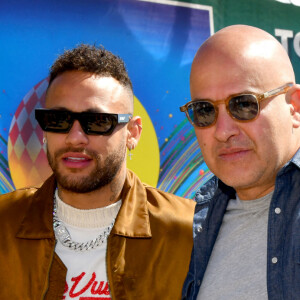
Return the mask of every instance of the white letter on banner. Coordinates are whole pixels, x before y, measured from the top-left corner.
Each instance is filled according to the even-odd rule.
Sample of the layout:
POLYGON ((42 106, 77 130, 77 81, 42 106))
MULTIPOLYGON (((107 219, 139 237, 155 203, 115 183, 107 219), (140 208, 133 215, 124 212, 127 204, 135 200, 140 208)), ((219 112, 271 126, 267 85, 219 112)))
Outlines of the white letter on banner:
POLYGON ((293 36, 293 32, 292 30, 276 29, 275 30, 275 36, 281 37, 281 43, 287 52, 288 52, 288 38, 292 38, 293 36))
POLYGON ((297 55, 300 57, 300 32, 298 32, 295 36, 293 43, 294 45, 294 49, 297 55))
POLYGON ((296 6, 300 6, 300 0, 290 0, 292 1, 290 2, 296 6))

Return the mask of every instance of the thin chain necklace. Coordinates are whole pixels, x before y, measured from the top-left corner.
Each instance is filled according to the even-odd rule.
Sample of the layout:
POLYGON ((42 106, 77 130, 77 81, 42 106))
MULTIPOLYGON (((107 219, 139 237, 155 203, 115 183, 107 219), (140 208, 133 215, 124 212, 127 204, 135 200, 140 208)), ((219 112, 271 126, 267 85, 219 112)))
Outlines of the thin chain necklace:
POLYGON ((74 242, 72 239, 70 234, 68 230, 61 220, 58 218, 57 213, 57 203, 55 195, 54 194, 54 198, 53 221, 53 227, 55 234, 56 239, 60 241, 62 245, 72 250, 78 251, 82 252, 97 248, 99 246, 103 244, 107 239, 114 224, 115 220, 105 229, 103 233, 99 234, 95 239, 85 242, 74 242))

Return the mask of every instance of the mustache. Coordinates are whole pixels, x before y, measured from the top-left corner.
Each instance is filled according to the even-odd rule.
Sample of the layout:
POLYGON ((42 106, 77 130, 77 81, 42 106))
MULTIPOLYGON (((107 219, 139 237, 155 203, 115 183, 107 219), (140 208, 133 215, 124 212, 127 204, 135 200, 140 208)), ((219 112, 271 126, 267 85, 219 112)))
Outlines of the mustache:
POLYGON ((246 149, 253 148, 254 146, 253 142, 249 139, 242 139, 242 140, 238 138, 233 138, 223 143, 218 143, 217 148, 218 149, 223 149, 238 148, 242 148, 246 149))

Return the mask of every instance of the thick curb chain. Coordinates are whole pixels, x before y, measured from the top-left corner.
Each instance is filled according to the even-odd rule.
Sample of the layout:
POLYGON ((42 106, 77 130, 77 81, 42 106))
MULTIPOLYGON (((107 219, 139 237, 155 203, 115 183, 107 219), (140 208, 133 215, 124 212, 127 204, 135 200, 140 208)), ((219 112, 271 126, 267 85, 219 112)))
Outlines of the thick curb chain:
POLYGON ((115 220, 105 229, 103 233, 99 234, 95 239, 85 242, 79 243, 81 242, 74 242, 72 239, 70 234, 68 230, 61 220, 58 219, 57 214, 57 205, 55 197, 54 198, 53 221, 53 227, 55 234, 56 239, 60 241, 62 245, 72 250, 79 251, 84 252, 82 251, 87 251, 93 249, 94 249, 103 244, 107 239, 114 224, 115 220))

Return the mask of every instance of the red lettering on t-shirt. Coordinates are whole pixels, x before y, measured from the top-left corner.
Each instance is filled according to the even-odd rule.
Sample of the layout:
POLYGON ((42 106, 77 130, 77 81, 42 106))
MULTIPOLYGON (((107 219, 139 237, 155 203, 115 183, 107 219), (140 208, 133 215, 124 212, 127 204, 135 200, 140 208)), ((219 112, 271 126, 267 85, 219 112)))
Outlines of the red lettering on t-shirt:
POLYGON ((70 297, 74 297, 73 298, 83 294, 92 284, 96 276, 95 272, 93 272, 92 277, 89 281, 82 289, 77 292, 74 292, 77 286, 86 273, 84 272, 82 272, 79 276, 75 277, 74 277, 70 280, 74 281, 74 283, 71 288, 69 293, 70 297))
POLYGON ((103 295, 110 296, 110 294, 108 282, 102 281, 98 282, 96 279, 96 275, 94 271, 89 281, 82 287, 79 290, 79 286, 83 286, 79 284, 83 282, 83 279, 86 274, 85 272, 82 272, 79 276, 71 278, 71 280, 73 283, 71 287, 70 286, 70 291, 68 285, 66 282, 64 293, 63 300, 65 299, 68 292, 68 289, 69 291, 69 295, 72 299, 73 298, 79 297, 79 300, 108 300, 112 299, 109 297, 85 296, 81 296, 86 292, 92 295, 103 295))

